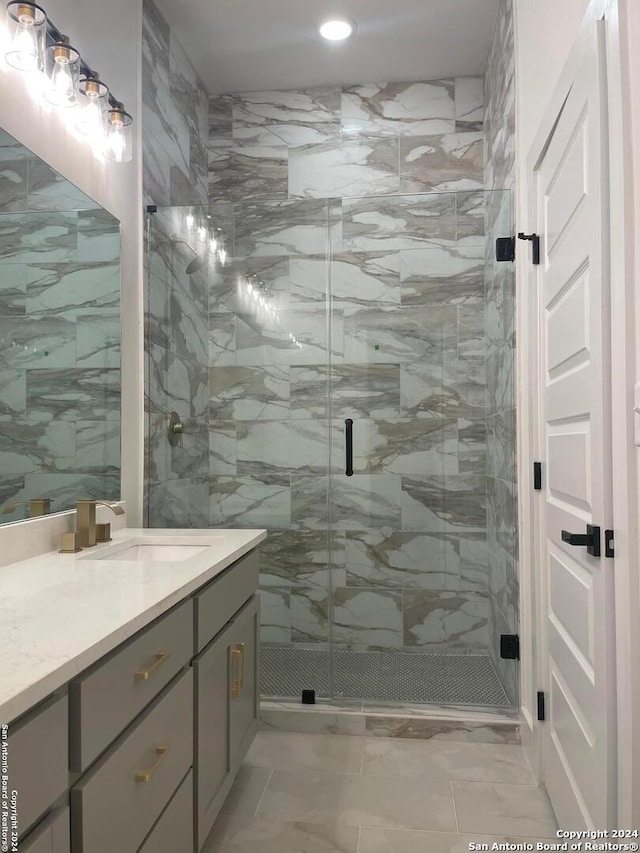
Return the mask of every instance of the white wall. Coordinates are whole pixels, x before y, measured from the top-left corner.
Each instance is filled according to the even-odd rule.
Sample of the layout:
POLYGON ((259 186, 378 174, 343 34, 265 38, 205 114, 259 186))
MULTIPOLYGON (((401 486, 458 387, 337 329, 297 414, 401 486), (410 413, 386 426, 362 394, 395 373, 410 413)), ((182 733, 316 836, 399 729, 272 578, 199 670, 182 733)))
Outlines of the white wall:
MULTIPOLYGON (((135 527, 141 520, 143 467, 143 386, 142 363, 143 338, 142 285, 142 188, 140 146, 141 112, 141 0, 82 0, 44 0, 45 11, 60 30, 67 34, 91 67, 97 70, 134 118, 134 137, 136 141, 133 163, 127 164, 106 164, 97 162, 86 143, 79 142, 65 130, 59 111, 48 111, 37 104, 28 92, 28 76, 9 68, 4 62, 0 66, 0 123, 3 128, 120 220, 122 236, 122 485, 122 497, 127 500, 129 523, 135 527)), ((38 525, 31 523, 30 536, 38 525)))

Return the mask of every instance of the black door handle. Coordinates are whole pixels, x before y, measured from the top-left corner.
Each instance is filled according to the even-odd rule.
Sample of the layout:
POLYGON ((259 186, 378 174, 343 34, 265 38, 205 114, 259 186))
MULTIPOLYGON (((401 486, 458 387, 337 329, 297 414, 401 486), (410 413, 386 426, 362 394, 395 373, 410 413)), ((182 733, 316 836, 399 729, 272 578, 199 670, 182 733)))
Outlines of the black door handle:
POLYGON ((570 545, 586 547, 588 553, 592 556, 601 557, 600 532, 600 527, 588 524, 586 534, 578 534, 563 530, 561 531, 562 541, 570 545))
POLYGON ((345 446, 346 454, 345 475, 349 477, 353 475, 353 420, 349 418, 345 420, 345 436, 346 442, 345 446))

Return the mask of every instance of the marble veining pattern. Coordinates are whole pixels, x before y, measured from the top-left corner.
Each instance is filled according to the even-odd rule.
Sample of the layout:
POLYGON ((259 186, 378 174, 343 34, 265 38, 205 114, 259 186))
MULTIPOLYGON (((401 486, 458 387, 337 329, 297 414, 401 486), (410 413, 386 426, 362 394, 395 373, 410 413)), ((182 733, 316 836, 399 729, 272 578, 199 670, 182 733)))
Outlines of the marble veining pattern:
POLYGON ((68 509, 79 493, 119 499, 120 433, 120 245, 119 222, 8 134, 0 132, 0 245, 0 373, 0 507, 10 511, 2 515, 2 522, 26 518, 29 508, 19 505, 11 512, 12 504, 38 496, 51 498, 53 512, 68 509))
MULTIPOLYGON (((457 651, 486 650, 495 640, 490 632, 489 567, 492 544, 511 541, 505 528, 491 541, 486 525, 504 499, 496 490, 487 499, 487 472, 509 469, 496 450, 498 419, 486 430, 486 381, 501 368, 498 332, 487 348, 487 327, 495 315, 485 312, 487 224, 499 202, 484 192, 483 158, 496 150, 484 137, 485 114, 482 79, 469 77, 412 83, 359 85, 342 88, 216 95, 208 101, 209 212, 222 223, 233 249, 227 268, 208 273, 208 403, 209 517, 211 525, 265 525, 277 539, 261 573, 264 590, 273 590, 264 627, 273 642, 321 643, 327 638, 330 582, 339 594, 344 641, 359 647, 441 650, 449 633, 457 651), (278 321, 248 310, 238 293, 237 278, 255 273, 264 281, 278 321), (344 421, 355 418, 355 476, 344 477, 344 421), (367 607, 379 618, 379 626, 367 624, 367 607), (487 467, 488 444, 492 442, 494 461, 487 467)), ((197 333, 188 352, 159 319, 154 332, 182 361, 199 365, 203 352, 197 333)), ((168 383, 160 381, 157 400, 169 400, 168 383)), ((176 372, 176 401, 184 405, 176 372)), ((172 39, 160 25, 158 39, 172 39)))

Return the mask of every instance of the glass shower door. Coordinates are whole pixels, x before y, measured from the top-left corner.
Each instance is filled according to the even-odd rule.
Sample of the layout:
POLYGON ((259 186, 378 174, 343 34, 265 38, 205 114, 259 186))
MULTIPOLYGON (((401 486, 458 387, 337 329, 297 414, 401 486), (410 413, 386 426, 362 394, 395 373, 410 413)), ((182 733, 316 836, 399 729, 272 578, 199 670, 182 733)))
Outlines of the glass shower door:
POLYGON ((338 700, 503 706, 509 703, 497 671, 487 548, 487 404, 486 391, 485 278, 490 257, 487 238, 488 195, 480 191, 344 199, 333 228, 330 268, 333 341, 330 390, 333 431, 329 525, 333 532, 331 639, 334 697, 338 700))

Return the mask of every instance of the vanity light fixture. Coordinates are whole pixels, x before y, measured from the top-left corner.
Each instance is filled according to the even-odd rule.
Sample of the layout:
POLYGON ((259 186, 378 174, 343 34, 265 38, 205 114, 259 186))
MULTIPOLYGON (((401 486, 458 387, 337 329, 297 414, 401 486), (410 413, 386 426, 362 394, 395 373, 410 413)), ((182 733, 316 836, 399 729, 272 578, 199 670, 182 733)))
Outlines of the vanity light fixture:
POLYGON ((103 152, 105 159, 118 163, 129 162, 132 158, 131 125, 133 121, 131 116, 126 112, 122 103, 116 102, 112 109, 108 110, 106 121, 106 138, 103 152))
POLYGON ((133 149, 131 135, 132 117, 83 59, 79 52, 70 45, 68 37, 62 34, 39 5, 29 0, 10 0, 6 7, 6 25, 9 41, 5 58, 8 65, 24 72, 35 72, 34 80, 42 79, 45 85, 42 95, 47 102, 63 109, 78 108, 78 115, 71 113, 76 129, 91 139, 97 152, 107 160, 118 163, 131 161, 133 149))
POLYGON ((48 86, 44 92, 44 96, 47 101, 55 106, 66 108, 75 107, 79 101, 77 97, 80 71, 80 55, 69 43, 68 37, 64 35, 56 42, 45 50, 45 72, 48 79, 48 86))
POLYGON ((108 89, 105 84, 100 81, 96 71, 91 75, 82 76, 79 85, 78 101, 80 109, 76 125, 77 130, 84 135, 92 137, 96 141, 103 137, 105 132, 106 115, 109 104, 108 98, 109 94, 108 89))
POLYGON ((350 37, 356 31, 356 25, 355 21, 346 18, 338 17, 333 17, 324 21, 319 27, 320 36, 330 41, 342 41, 350 37))
POLYGON ((17 0, 13 0, 7 4, 6 13, 6 25, 10 45, 5 57, 8 64, 17 69, 24 71, 39 71, 43 69, 44 54, 46 42, 46 29, 47 19, 44 10, 34 3, 17 0))

